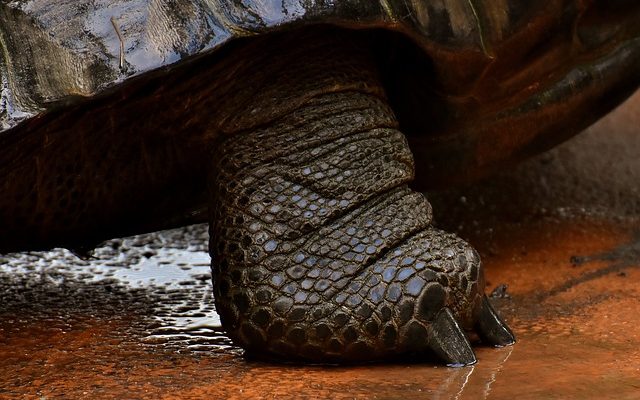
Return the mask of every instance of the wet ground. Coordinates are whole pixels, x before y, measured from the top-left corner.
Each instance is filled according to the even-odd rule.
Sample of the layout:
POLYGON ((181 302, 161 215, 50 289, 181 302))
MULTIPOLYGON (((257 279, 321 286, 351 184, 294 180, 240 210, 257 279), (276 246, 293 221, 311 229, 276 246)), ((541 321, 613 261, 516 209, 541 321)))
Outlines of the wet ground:
POLYGON ((86 261, 64 250, 0 256, 0 398, 303 398, 566 399, 640 399, 640 159, 640 94, 582 136, 514 170, 474 186, 431 195, 440 226, 456 230, 477 246, 483 257, 492 301, 519 337, 516 346, 500 349, 477 347, 478 365, 454 369, 412 359, 402 364, 341 367, 277 365, 246 360, 222 333, 213 305, 209 275, 206 227, 201 225, 107 242, 86 261))

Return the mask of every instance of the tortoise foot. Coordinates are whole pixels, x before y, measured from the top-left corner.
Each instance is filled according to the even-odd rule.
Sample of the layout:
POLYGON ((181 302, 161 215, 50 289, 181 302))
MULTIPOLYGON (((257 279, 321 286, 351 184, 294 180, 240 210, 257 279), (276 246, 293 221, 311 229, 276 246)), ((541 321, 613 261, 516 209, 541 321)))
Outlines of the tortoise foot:
MULTIPOLYGON (((371 361, 403 356, 422 357, 435 354, 450 365, 468 365, 477 361, 464 332, 473 329, 491 345, 513 344, 513 336, 486 301, 480 260, 475 250, 456 236, 433 228, 431 208, 425 197, 406 186, 412 175, 411 156, 402 135, 395 129, 374 127, 384 123, 376 113, 372 120, 355 122, 343 133, 345 140, 318 140, 319 146, 312 146, 302 137, 289 143, 269 136, 277 133, 240 136, 224 144, 228 150, 218 163, 211 234, 211 249, 216 303, 225 328, 232 339, 252 354, 289 360, 320 362, 371 361), (251 153, 250 149, 272 141, 281 144, 273 152, 251 153)), ((352 92, 340 104, 360 106, 365 99, 372 107, 383 103, 352 92)), ((332 103, 317 100, 326 106, 332 103)))
MULTIPOLYGON (((317 80, 294 82, 285 114, 261 118, 262 124, 250 127, 240 116, 232 123, 238 130, 218 146, 211 182, 211 248, 216 306, 230 338, 255 356, 324 363, 383 360, 393 358, 438 356, 449 365, 468 365, 477 361, 464 331, 475 329, 489 344, 504 345, 514 342, 512 334, 486 301, 481 263, 477 252, 460 238, 432 227, 432 210, 426 198, 408 187, 413 178, 413 157, 376 80, 375 71, 366 68, 366 57, 360 59, 356 51, 337 58, 354 62, 319 71, 317 80), (338 80, 355 78, 367 84, 353 86, 338 80), (297 101, 297 90, 314 95, 297 101)), ((273 78, 279 89, 287 91, 291 80, 273 78)), ((255 107, 256 113, 281 109, 269 103, 269 107, 255 107)), ((308 78, 312 60, 303 65, 308 78)))

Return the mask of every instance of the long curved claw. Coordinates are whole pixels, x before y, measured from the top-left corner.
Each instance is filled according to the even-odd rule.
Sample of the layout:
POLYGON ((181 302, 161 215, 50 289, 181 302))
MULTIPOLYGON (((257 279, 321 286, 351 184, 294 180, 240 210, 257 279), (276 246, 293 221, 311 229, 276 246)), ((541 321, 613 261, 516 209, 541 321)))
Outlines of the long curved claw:
POLYGON ((465 334, 458 324, 449 308, 445 307, 438 314, 429 326, 429 332, 430 348, 442 359, 446 362, 448 366, 464 366, 477 363, 477 359, 465 334))
POLYGON ((514 334, 502 319, 500 318, 491 305, 486 296, 484 295, 476 316, 476 330, 481 339, 485 342, 496 347, 502 347, 514 344, 516 340, 514 334))

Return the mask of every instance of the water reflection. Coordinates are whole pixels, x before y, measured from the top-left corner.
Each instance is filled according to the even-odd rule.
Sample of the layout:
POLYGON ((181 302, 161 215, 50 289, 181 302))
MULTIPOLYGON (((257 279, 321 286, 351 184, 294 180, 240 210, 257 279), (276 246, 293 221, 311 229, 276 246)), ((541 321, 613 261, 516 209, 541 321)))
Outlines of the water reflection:
POLYGON ((213 303, 207 247, 207 226, 199 225, 181 229, 108 241, 97 249, 86 259, 82 259, 66 250, 58 248, 48 252, 35 252, 6 255, 0 259, 0 297, 3 305, 0 311, 6 318, 13 313, 38 321, 74 313, 111 316, 125 309, 138 314, 141 320, 137 327, 140 331, 133 334, 144 343, 176 349, 206 351, 236 350, 224 334, 213 303))
POLYGON ((483 352, 483 357, 481 363, 472 366, 451 370, 449 374, 445 376, 440 386, 436 389, 434 399, 438 400, 451 399, 459 400, 470 399, 489 399, 492 387, 506 364, 509 358, 514 350, 513 346, 503 348, 488 352, 483 352))

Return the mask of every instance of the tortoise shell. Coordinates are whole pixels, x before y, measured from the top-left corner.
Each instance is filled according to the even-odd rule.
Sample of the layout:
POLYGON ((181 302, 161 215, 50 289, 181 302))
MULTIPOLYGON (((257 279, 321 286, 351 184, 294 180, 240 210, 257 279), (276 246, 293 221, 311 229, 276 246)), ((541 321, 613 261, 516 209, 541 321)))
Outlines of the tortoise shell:
POLYGON ((178 66, 212 54, 238 40, 329 24, 348 30, 371 30, 380 50, 379 59, 390 101, 415 155, 419 178, 431 187, 474 178, 563 141, 597 119, 631 94, 640 82, 640 6, 633 0, 600 1, 556 0, 545 2, 514 0, 387 0, 373 1, 351 0, 123 0, 107 1, 65 0, 0 1, 0 76, 2 87, 0 103, 0 137, 22 122, 42 116, 49 111, 126 86, 127 81, 144 80, 152 74, 170 74, 178 66))

